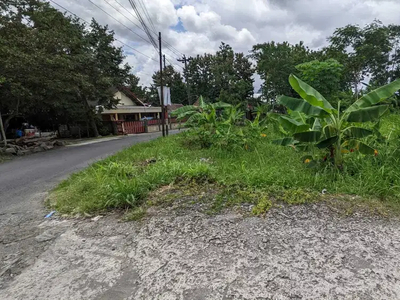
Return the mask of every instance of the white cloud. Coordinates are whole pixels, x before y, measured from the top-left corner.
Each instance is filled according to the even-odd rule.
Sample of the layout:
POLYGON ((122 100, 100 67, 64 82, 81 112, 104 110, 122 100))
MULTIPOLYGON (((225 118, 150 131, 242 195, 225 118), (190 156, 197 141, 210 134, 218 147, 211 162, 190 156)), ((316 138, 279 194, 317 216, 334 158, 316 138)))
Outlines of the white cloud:
MULTIPOLYGON (((236 50, 247 54, 254 44, 266 42, 273 40, 279 42, 287 40, 292 43, 303 41, 312 48, 320 47, 326 44, 326 38, 331 35, 335 28, 351 24, 364 25, 371 22, 375 19, 379 19, 385 23, 395 23, 400 24, 400 2, 396 0, 245 0, 141 0, 147 8, 148 13, 154 24, 156 32, 161 31, 165 40, 177 50, 165 50, 168 60, 178 65, 176 61, 178 51, 190 56, 206 53, 215 53, 222 41, 229 44, 236 50), (179 31, 174 30, 178 24, 180 19, 185 31, 179 31)), ((117 38, 150 57, 150 59, 126 47, 127 61, 132 65, 144 84, 150 84, 153 72, 159 68, 158 57, 155 48, 142 40, 138 35, 146 39, 146 34, 132 23, 139 24, 131 7, 128 0, 90 0, 112 16, 112 18, 88 1, 64 0, 54 0, 86 20, 90 20, 93 16, 100 24, 108 24, 111 29, 115 30, 117 38), (108 2, 118 10, 112 8, 108 2)), ((258 89, 260 83, 258 79, 256 89, 258 89)), ((133 1, 139 4, 138 0, 133 1)))

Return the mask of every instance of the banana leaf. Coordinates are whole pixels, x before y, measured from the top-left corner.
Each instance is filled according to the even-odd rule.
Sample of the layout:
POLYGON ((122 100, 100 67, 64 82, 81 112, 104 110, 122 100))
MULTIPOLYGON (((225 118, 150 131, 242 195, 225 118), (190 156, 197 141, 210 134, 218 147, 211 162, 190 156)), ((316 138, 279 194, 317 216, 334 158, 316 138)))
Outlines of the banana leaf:
POLYGON ((312 143, 317 142, 320 140, 321 136, 321 131, 305 131, 307 132, 302 132, 294 134, 294 138, 299 141, 301 142, 312 143))
POLYGON ((331 137, 320 142, 316 145, 319 149, 323 149, 327 148, 331 146, 336 142, 337 142, 338 138, 338 136, 335 136, 331 137))
POLYGON ((313 131, 320 131, 322 130, 322 126, 319 118, 316 118, 314 121, 312 128, 313 131))
POLYGON ((353 139, 349 141, 349 148, 357 150, 361 153, 367 155, 372 155, 375 153, 375 149, 364 143, 358 140, 353 139))
POLYGON ((279 118, 279 122, 281 126, 282 126, 284 130, 292 134, 299 132, 302 132, 309 129, 309 125, 302 123, 291 118, 287 116, 282 116, 279 118))
POLYGON ((274 140, 272 142, 273 144, 283 146, 290 146, 295 144, 295 140, 291 137, 287 137, 285 138, 274 140))
POLYGON ((289 80, 290 84, 295 91, 306 101, 313 106, 321 108, 325 111, 329 113, 331 113, 334 109, 331 105, 319 92, 309 85, 301 80, 297 77, 294 75, 290 75, 289 80))
POLYGON ((189 114, 187 113, 193 113, 198 111, 198 108, 192 105, 186 105, 188 106, 184 106, 172 112, 171 113, 172 116, 177 116, 178 118, 182 118, 183 115, 183 117, 185 116, 189 114))
POLYGON ((294 98, 286 96, 282 96, 278 97, 278 103, 283 105, 290 109, 290 110, 303 113, 307 115, 308 116, 316 116, 320 117, 329 115, 323 110, 324 109, 312 105, 306 101, 302 99, 294 98))
POLYGON ((336 130, 333 126, 329 125, 326 125, 323 129, 323 131, 325 138, 328 138, 333 137, 338 135, 336 134, 338 134, 336 130))
POLYGON ((346 120, 349 122, 358 122, 356 123, 365 122, 373 122, 377 120, 384 114, 388 111, 389 106, 387 105, 380 105, 376 106, 364 108, 361 108, 350 112, 346 120))
POLYGON ((396 79, 398 80, 392 82, 373 91, 364 96, 359 99, 349 107, 346 111, 349 112, 355 111, 361 108, 365 108, 373 106, 386 99, 393 95, 396 91, 400 90, 400 79, 396 79))
POLYGON ((373 134, 373 131, 366 129, 358 127, 352 126, 353 127, 348 127, 345 131, 344 129, 344 134, 345 134, 351 138, 363 138, 373 134))

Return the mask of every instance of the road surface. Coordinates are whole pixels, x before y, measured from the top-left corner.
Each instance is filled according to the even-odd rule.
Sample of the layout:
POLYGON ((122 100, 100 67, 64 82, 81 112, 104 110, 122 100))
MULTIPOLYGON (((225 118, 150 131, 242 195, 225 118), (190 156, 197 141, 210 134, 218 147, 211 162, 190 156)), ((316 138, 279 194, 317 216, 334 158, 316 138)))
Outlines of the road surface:
POLYGON ((151 140, 160 136, 160 133, 147 134, 128 136, 113 140, 91 144, 71 147, 67 147, 56 150, 31 155, 0 164, 0 213, 11 212, 15 212, 25 208, 38 203, 37 199, 32 199, 36 196, 45 193, 54 187, 59 182, 64 179, 70 174, 86 167, 97 160, 101 159, 113 154, 118 151, 137 143, 151 140))

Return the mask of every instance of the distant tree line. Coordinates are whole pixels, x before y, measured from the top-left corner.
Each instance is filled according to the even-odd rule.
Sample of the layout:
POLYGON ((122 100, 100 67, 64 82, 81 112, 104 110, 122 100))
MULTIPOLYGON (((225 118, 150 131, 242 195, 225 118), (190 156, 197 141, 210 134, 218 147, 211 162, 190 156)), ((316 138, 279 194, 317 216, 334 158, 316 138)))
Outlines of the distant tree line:
MULTIPOLYGON (((333 104, 338 101, 351 102, 365 91, 369 91, 377 87, 393 81, 400 76, 400 25, 384 25, 379 21, 375 21, 363 27, 356 25, 350 25, 337 29, 328 39, 329 44, 324 48, 317 50, 311 50, 302 43, 292 45, 286 42, 282 43, 272 42, 254 45, 251 56, 256 62, 256 70, 264 82, 261 89, 264 100, 273 104, 277 96, 284 95, 296 97, 296 93, 291 88, 287 79, 290 74, 295 74, 330 98, 333 104)), ((398 99, 393 99, 394 103, 398 103, 398 99)))

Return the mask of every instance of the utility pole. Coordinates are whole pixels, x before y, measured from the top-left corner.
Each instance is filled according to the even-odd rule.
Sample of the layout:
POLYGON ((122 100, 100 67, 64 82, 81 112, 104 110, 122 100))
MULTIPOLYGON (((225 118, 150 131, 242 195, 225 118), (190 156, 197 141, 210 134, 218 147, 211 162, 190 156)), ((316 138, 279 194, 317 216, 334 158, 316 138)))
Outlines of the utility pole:
POLYGON ((185 66, 185 74, 184 74, 187 87, 188 99, 188 104, 191 105, 191 99, 190 86, 188 81, 187 70, 187 62, 192 60, 192 58, 187 58, 185 57, 187 56, 183 55, 182 59, 179 59, 176 61, 183 62, 185 66))
MULTIPOLYGON (((165 109, 166 113, 166 119, 167 119, 165 131, 167 136, 169 135, 169 117, 168 104, 165 109)), ((166 74, 166 59, 165 55, 163 55, 164 69, 164 74, 166 74)), ((166 86, 168 86, 167 83, 166 86)))
POLYGON ((163 69, 162 62, 163 64, 162 55, 162 43, 161 32, 159 32, 159 49, 160 69, 160 96, 161 100, 162 116, 162 134, 164 138, 165 136, 165 107, 164 102, 163 83, 163 69))
POLYGON ((166 68, 166 58, 164 53, 163 57, 164 69, 165 71, 166 68))

